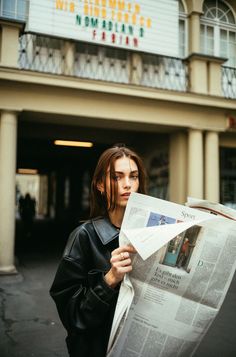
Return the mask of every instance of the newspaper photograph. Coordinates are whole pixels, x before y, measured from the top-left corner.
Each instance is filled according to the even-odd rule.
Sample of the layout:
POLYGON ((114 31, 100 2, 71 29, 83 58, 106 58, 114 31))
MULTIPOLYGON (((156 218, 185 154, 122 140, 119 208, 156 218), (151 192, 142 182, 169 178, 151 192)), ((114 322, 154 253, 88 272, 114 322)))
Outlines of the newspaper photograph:
POLYGON ((193 355, 221 307, 234 274, 236 265, 236 212, 222 205, 217 205, 201 200, 190 199, 186 206, 173 203, 138 193, 132 193, 128 201, 120 233, 119 241, 120 245, 131 244, 136 248, 137 252, 133 257, 133 268, 131 273, 126 275, 121 285, 108 347, 107 356, 112 357, 170 357, 175 356, 188 357, 193 355))

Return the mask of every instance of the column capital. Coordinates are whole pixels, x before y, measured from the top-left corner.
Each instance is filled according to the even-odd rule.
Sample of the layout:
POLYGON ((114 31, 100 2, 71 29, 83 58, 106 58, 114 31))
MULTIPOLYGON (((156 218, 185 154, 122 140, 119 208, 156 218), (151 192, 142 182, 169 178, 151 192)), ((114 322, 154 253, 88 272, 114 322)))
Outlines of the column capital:
POLYGON ((185 0, 188 8, 188 12, 191 13, 197 13, 201 14, 203 13, 202 9, 203 11, 203 4, 204 0, 185 0))
POLYGON ((25 24, 21 22, 23 21, 13 20, 15 21, 10 21, 6 19, 1 18, 0 21, 0 27, 4 27, 5 26, 17 28, 20 30, 24 30, 23 29, 25 25, 25 24))
POLYGON ((192 54, 191 52, 187 58, 188 61, 197 60, 201 61, 210 62, 219 63, 220 65, 227 61, 227 58, 223 57, 219 57, 207 55, 208 54, 198 53, 192 52, 192 54))
POLYGON ((195 15, 200 17, 203 13, 203 12, 199 10, 200 11, 196 10, 192 10, 188 13, 187 17, 189 17, 190 19, 190 17, 195 15))
POLYGON ((192 126, 192 127, 187 128, 187 132, 190 133, 195 133, 193 132, 197 133, 198 132, 202 133, 205 131, 201 128, 196 126, 197 127, 192 126))
POLYGON ((23 112, 20 110, 4 109, 0 109, 0 114, 2 115, 6 114, 15 115, 17 117, 19 113, 23 112))

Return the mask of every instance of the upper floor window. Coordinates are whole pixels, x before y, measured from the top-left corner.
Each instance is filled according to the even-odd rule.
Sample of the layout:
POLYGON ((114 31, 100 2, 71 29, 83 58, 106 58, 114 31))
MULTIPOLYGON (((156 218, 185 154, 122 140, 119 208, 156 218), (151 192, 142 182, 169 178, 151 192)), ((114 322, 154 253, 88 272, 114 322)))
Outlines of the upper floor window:
POLYGON ((231 67, 236 67, 236 20, 234 12, 226 2, 219 0, 207 0, 204 2, 203 9, 204 14, 201 18, 201 52, 211 55, 216 56, 224 57, 228 59, 224 65, 231 67))
POLYGON ((186 56, 187 52, 187 35, 186 37, 187 31, 187 15, 182 1, 180 0, 179 1, 179 57, 183 58, 184 57, 186 56))
POLYGON ((29 0, 0 0, 0 17, 17 20, 24 21, 26 20, 27 15, 27 11, 29 0))

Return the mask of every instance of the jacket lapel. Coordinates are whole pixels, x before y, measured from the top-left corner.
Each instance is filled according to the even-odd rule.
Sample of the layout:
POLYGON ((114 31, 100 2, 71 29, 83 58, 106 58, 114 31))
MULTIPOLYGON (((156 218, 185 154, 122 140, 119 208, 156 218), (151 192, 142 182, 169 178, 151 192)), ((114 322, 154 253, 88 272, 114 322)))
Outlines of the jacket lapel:
POLYGON ((119 236, 119 232, 116 229, 110 222, 107 218, 101 217, 97 217, 99 218, 92 219, 92 223, 97 234, 104 245, 108 244, 110 242, 119 236))

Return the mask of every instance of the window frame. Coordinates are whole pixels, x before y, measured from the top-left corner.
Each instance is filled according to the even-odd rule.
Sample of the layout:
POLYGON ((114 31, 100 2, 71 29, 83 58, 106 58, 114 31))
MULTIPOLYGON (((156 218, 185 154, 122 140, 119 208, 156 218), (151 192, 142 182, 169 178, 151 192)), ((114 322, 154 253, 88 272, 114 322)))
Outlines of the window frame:
POLYGON ((204 54, 211 55, 218 57, 224 57, 228 60, 222 65, 230 67, 236 67, 236 43, 235 46, 235 56, 230 56, 230 40, 229 42, 230 33, 235 33, 236 37, 236 17, 232 8, 225 2, 221 0, 221 1, 216 0, 216 9, 218 8, 219 4, 223 4, 228 7, 227 12, 231 11, 229 12, 233 15, 235 23, 233 24, 229 22, 220 21, 219 19, 212 19, 203 15, 202 16, 200 22, 200 46, 201 50, 204 54), (209 48, 207 44, 206 29, 207 27, 213 29, 213 53, 208 50, 209 48), (221 43, 222 39, 221 35, 221 31, 226 31, 227 33, 226 49, 226 53, 222 53, 221 48, 221 43), (204 26, 204 35, 202 35, 202 29, 204 26))
POLYGON ((184 58, 187 56, 188 50, 188 25, 187 14, 185 5, 182 0, 177 1, 182 4, 182 8, 184 9, 184 13, 183 11, 179 9, 179 32, 178 38, 179 42, 179 56, 180 58, 184 58), (181 21, 184 25, 184 28, 182 33, 180 31, 181 30, 180 25, 181 21), (183 35, 184 39, 183 43, 181 39, 182 36, 180 35, 183 35))

